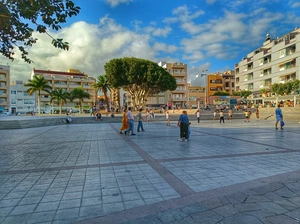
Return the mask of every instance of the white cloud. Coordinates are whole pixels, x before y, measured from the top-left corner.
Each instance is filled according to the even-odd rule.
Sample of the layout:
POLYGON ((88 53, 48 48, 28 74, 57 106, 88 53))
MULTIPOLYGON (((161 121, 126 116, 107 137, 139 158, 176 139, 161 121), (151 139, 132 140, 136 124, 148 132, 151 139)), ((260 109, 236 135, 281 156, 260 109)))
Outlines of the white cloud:
POLYGON ((293 8, 300 7, 300 2, 297 2, 293 3, 291 7, 293 8))
MULTIPOLYGON (((55 37, 62 37, 65 41, 69 42, 70 50, 66 51, 54 48, 51 44, 51 39, 46 35, 35 33, 34 36, 38 37, 38 42, 29 51, 29 57, 36 63, 29 65, 18 58, 12 63, 8 62, 11 67, 11 81, 18 79, 27 81, 30 77, 32 68, 59 71, 66 71, 70 68, 74 68, 86 73, 90 76, 95 77, 100 74, 104 74, 104 64, 113 58, 132 57, 144 58, 153 61, 157 61, 156 57, 159 49, 155 49, 149 44, 153 41, 150 35, 146 33, 138 34, 129 30, 118 24, 112 19, 106 16, 100 19, 99 25, 89 24, 83 21, 72 24, 71 26, 63 29, 56 33, 48 32, 55 37)), ((174 52, 177 47, 165 45, 161 50, 168 52, 174 52)))
POLYGON ((111 5, 111 7, 115 7, 116 6, 123 3, 127 3, 127 4, 133 1, 131 0, 105 0, 107 3, 111 5))
POLYGON ((202 10, 199 10, 194 12, 190 12, 187 6, 185 5, 181 6, 180 6, 173 10, 172 14, 177 16, 175 17, 173 17, 165 18, 163 22, 169 23, 182 22, 189 22, 196 18, 197 18, 201 15, 205 14, 206 13, 202 10))
POLYGON ((157 28, 153 26, 149 26, 144 29, 146 33, 151 34, 151 35, 159 37, 159 36, 166 37, 167 37, 172 30, 173 29, 168 26, 163 29, 161 28, 157 28))
POLYGON ((204 59, 204 56, 202 52, 200 51, 194 51, 188 54, 184 54, 182 58, 184 59, 182 60, 188 60, 192 62, 190 63, 194 63, 200 61, 204 59))
POLYGON ((162 51, 166 53, 172 53, 176 52, 178 48, 177 47, 173 45, 169 45, 162 43, 155 43, 153 47, 156 51, 162 51))

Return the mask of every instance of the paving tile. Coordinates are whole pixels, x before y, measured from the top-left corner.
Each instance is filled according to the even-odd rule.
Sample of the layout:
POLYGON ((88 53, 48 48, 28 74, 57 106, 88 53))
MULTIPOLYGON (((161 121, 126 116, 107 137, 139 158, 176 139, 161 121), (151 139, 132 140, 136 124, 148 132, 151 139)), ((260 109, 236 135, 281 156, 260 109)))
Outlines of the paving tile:
POLYGON ((86 206, 99 205, 103 203, 102 197, 91 197, 89 198, 83 198, 82 201, 81 205, 84 206, 86 206))
POLYGON ((68 209, 63 209, 57 210, 57 212, 54 218, 54 220, 66 220, 79 217, 79 208, 70 208, 68 209))
POLYGON ((33 213, 33 212, 37 206, 37 204, 33 204, 29 205, 26 205, 16 206, 12 211, 10 214, 11 215, 17 215, 26 214, 33 213))
POLYGON ((45 212, 55 210, 57 210, 59 203, 59 201, 53 201, 51 202, 47 202, 43 203, 43 202, 38 204, 37 209, 36 207, 35 212, 45 212))
POLYGON ((33 213, 31 217, 28 219, 28 223, 52 223, 53 220, 55 215, 56 211, 49 211, 45 212, 37 212, 33 213))
POLYGON ((105 214, 102 208, 102 205, 95 205, 93 206, 85 206, 80 208, 80 217, 90 217, 88 218, 100 216, 105 214))
POLYGON ((5 207, 15 206, 19 203, 21 199, 19 198, 17 199, 2 200, 0 202, 0 208, 5 207))
POLYGON ((71 200, 62 200, 59 205, 58 209, 74 208, 79 207, 80 207, 81 203, 81 199, 73 199, 71 200))

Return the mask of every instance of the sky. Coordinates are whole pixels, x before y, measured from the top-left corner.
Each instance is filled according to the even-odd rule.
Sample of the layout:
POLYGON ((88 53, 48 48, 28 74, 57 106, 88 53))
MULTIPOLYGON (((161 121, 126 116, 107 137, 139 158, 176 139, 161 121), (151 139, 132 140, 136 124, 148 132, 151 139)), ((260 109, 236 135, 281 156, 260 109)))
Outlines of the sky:
POLYGON ((45 70, 66 71, 70 68, 79 70, 92 77, 105 74, 104 64, 115 58, 132 57, 142 58, 156 62, 162 61, 171 62, 181 62, 188 65, 188 77, 189 81, 195 80, 196 75, 205 71, 212 73, 221 72, 234 69, 234 65, 249 53, 262 46, 267 33, 274 39, 284 35, 300 26, 300 1, 292 0, 72 0, 75 4, 81 7, 80 15, 68 19, 60 31, 47 30, 54 38, 62 38, 69 43, 70 47, 69 51, 57 49, 51 45, 51 39, 45 34, 34 33, 34 37, 38 38, 37 44, 28 49, 30 58, 35 62, 29 65, 20 59, 19 52, 15 52, 16 57, 14 61, 7 60, 4 56, 0 55, 0 65, 10 65, 11 81, 20 80, 26 81, 30 78, 33 68, 45 70))

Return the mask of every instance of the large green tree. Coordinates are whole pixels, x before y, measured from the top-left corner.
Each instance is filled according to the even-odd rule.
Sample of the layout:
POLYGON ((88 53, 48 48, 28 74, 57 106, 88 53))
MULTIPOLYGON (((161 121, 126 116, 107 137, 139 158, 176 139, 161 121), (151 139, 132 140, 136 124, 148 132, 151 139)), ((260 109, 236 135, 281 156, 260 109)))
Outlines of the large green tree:
POLYGON ((56 31, 62 28, 59 24, 65 23, 68 16, 69 17, 76 16, 80 11, 80 7, 76 6, 71 0, 2 0, 0 3, 0 53, 7 58, 14 60, 15 47, 20 50, 22 59, 28 63, 33 62, 28 56, 28 51, 27 47, 36 43, 37 39, 32 36, 34 31, 47 34, 51 39, 54 46, 65 50, 69 49, 68 43, 59 38, 56 39, 47 32, 47 28, 50 28, 56 31))
POLYGON ((50 92, 52 88, 45 79, 44 76, 40 75, 35 75, 32 80, 28 80, 28 83, 25 83, 24 86, 29 87, 27 91, 28 94, 29 92, 29 95, 33 95, 36 91, 37 92, 38 104, 38 112, 40 115, 41 109, 41 104, 40 106, 41 96, 41 91, 44 91, 50 93, 50 92))
POLYGON ((130 57, 132 58, 126 57, 125 58, 113 59, 106 63, 104 67, 106 72, 106 76, 108 81, 113 88, 122 88, 130 93, 135 108, 140 108, 144 106, 145 101, 148 96, 169 90, 175 90, 177 86, 175 78, 163 68, 156 63, 148 60, 130 57))
POLYGON ((290 94, 295 91, 299 89, 300 85, 300 80, 293 80, 295 81, 291 81, 284 83, 275 83, 271 85, 271 88, 272 92, 278 95, 290 94))
POLYGON ((50 103, 54 103, 52 102, 55 101, 58 103, 59 107, 59 114, 63 113, 62 112, 62 108, 65 103, 67 103, 67 100, 70 99, 70 93, 65 91, 61 88, 60 88, 56 90, 53 90, 50 94, 51 98, 50 103))
POLYGON ((246 90, 242 90, 238 91, 234 91, 233 95, 238 96, 240 96, 246 99, 246 98, 252 94, 252 91, 246 90))
POLYGON ((109 89, 110 91, 110 85, 105 75, 99 75, 96 82, 93 86, 96 90, 97 88, 97 93, 100 89, 101 92, 103 92, 106 103, 107 111, 110 112, 110 108, 109 104, 108 95, 107 96, 109 89))
POLYGON ((74 89, 70 92, 71 100, 73 101, 74 99, 78 99, 79 101, 79 115, 82 111, 82 106, 85 98, 88 99, 90 99, 90 94, 87 92, 83 90, 82 86, 80 86, 74 89))

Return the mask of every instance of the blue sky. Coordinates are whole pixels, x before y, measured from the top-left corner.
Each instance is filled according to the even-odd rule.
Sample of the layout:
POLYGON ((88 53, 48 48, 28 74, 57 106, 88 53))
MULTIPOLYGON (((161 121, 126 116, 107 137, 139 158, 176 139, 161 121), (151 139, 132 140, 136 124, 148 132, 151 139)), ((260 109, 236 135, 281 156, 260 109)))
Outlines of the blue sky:
POLYGON ((161 61, 174 62, 178 61, 188 64, 189 70, 189 80, 193 80, 199 71, 206 70, 210 73, 220 72, 234 68, 234 64, 238 62, 250 52, 261 46, 267 33, 273 38, 279 37, 300 26, 300 1, 292 0, 161 0, 73 0, 81 9, 79 16, 68 19, 68 21, 59 32, 49 31, 52 36, 62 38, 70 43, 70 51, 63 51, 50 46, 51 40, 45 35, 35 34, 39 42, 29 51, 31 58, 35 63, 30 65, 25 64, 22 60, 17 59, 12 63, 1 57, 1 64, 8 63, 11 67, 12 80, 20 79, 29 80, 32 68, 65 71, 69 68, 78 69, 93 77, 104 73, 103 65, 111 59, 128 56, 148 59, 157 62, 161 61))

